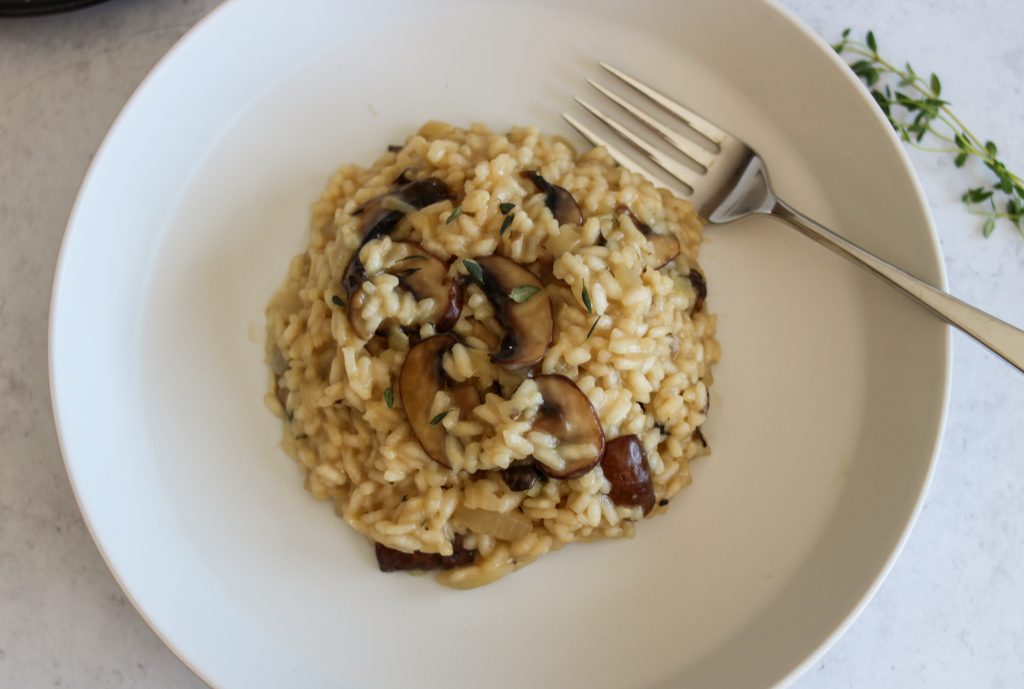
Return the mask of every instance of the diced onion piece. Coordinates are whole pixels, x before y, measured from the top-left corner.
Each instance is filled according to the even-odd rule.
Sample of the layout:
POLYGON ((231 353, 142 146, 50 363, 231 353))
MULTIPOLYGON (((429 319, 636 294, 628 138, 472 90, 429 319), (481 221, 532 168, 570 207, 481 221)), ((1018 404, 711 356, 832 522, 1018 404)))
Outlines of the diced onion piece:
POLYGON ((515 541, 529 534, 532 529, 532 523, 530 519, 518 512, 501 513, 489 510, 459 507, 455 512, 453 516, 469 529, 479 534, 491 536, 506 541, 515 541))

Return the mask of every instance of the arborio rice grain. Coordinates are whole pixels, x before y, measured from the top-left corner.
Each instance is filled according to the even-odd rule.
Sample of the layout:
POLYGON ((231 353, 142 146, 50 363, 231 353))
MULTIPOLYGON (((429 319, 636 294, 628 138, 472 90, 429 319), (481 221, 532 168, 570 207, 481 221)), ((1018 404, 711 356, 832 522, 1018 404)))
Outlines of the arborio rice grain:
POLYGON ((632 535, 635 521, 664 510, 673 496, 690 482, 689 461, 709 452, 700 429, 708 410, 711 366, 719 357, 714 318, 703 305, 706 289, 697 262, 702 226, 690 205, 614 163, 600 147, 579 156, 565 140, 521 126, 499 135, 478 124, 467 130, 432 121, 369 167, 342 166, 313 207, 309 247, 291 261, 285 283, 268 306, 268 361, 274 373, 266 404, 285 421, 283 446, 305 473, 305 487, 318 499, 333 499, 336 514, 375 541, 383 570, 442 568, 441 583, 463 589, 488 583, 571 541, 632 535))

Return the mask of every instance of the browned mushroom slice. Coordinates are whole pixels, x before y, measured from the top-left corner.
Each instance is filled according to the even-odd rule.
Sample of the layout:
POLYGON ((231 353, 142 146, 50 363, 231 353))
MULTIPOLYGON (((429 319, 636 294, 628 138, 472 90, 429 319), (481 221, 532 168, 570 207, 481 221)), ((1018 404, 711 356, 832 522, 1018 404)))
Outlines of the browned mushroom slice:
POLYGON ((707 286, 706 281, 702 273, 695 269, 691 269, 688 275, 688 278, 696 293, 696 297, 690 313, 699 311, 703 308, 707 295, 707 286))
POLYGON ((543 285, 551 285, 557 282, 565 285, 564 281, 562 281, 554 274, 553 265, 556 258, 548 255, 543 255, 538 257, 536 261, 528 265, 528 269, 536 275, 543 285))
POLYGON ((551 343, 554 324, 550 300, 543 290, 543 286, 534 274, 515 262, 501 256, 487 256, 474 259, 481 269, 482 285, 484 292, 496 309, 498 319, 507 332, 496 354, 492 355, 492 361, 510 368, 532 366, 543 358, 551 343), (519 303, 511 297, 512 291, 520 287, 531 287, 539 290, 519 303))
POLYGON ((680 249, 678 239, 671 235, 657 233, 648 225, 640 221, 636 215, 625 205, 616 206, 616 211, 628 215, 635 226, 652 244, 653 248, 652 257, 653 265, 656 269, 662 267, 678 256, 680 249))
POLYGON ((609 441, 604 456, 601 461, 601 466, 606 478, 611 485, 609 497, 615 505, 640 507, 646 516, 654 506, 655 496, 650 468, 644 447, 636 435, 626 435, 609 441))
POLYGON ((359 249, 357 248, 347 267, 341 283, 348 299, 349 306, 351 307, 355 294, 359 292, 361 285, 369 278, 362 263, 358 256, 359 249))
POLYGON ((399 242, 407 248, 406 258, 399 261, 387 271, 398 277, 402 286, 408 290, 419 300, 430 298, 434 299, 434 307, 427 320, 435 325, 437 332, 445 332, 451 329, 459 318, 462 306, 462 292, 458 283, 453 279, 449 279, 447 267, 445 263, 428 252, 419 244, 411 242, 399 242))
POLYGON ((353 215, 364 215, 360 229, 360 233, 363 243, 383 234, 390 233, 401 219, 399 216, 388 223, 381 224, 381 219, 385 214, 378 211, 402 212, 387 208, 383 201, 390 197, 397 200, 401 204, 406 204, 419 209, 445 199, 451 198, 450 192, 443 180, 431 177, 421 180, 407 181, 407 173, 411 170, 403 169, 395 181, 396 189, 372 198, 353 211, 353 215))
POLYGON ((475 558, 476 551, 464 548, 461 543, 461 537, 456 536, 453 542, 453 555, 443 556, 437 553, 427 553, 416 551, 409 553, 390 548, 379 543, 375 543, 375 552, 379 567, 382 572, 404 571, 417 570, 423 571, 440 569, 447 570, 472 564, 475 558))
POLYGON ((476 407, 480 405, 482 401, 480 393, 471 383, 461 383, 450 388, 449 393, 453 406, 459 410, 460 414, 460 418, 465 419, 469 418, 476 407))
POLYGON ((398 204, 407 206, 417 210, 451 197, 448 187, 442 180, 433 177, 403 184, 394 191, 374 198, 368 201, 355 211, 353 215, 362 215, 359 232, 360 242, 347 268, 341 284, 350 298, 366 278, 364 269, 358 258, 359 249, 369 241, 391 233, 398 225, 404 216, 405 212, 388 207, 398 204), (393 203, 386 203, 386 199, 392 199, 393 203))
POLYGON ((545 193, 545 204, 550 210, 559 224, 583 224, 584 217, 576 201, 570 192, 561 186, 552 184, 536 171, 528 170, 521 173, 523 177, 529 179, 540 191, 545 193))
POLYGON ((502 479, 510 490, 518 492, 522 491, 526 491, 533 487, 538 480, 546 480, 546 475, 542 473, 534 461, 515 462, 501 472, 502 479))
POLYGON ((367 342, 365 348, 366 352, 371 356, 376 357, 388 349, 389 345, 387 337, 375 333, 367 342))
POLYGON ((486 326, 481 322, 475 319, 470 321, 472 332, 468 334, 481 340, 489 349, 497 349, 500 343, 496 335, 486 326))
POLYGON ((404 408, 414 434, 429 457, 445 467, 450 467, 445 448, 446 430, 436 417, 430 417, 431 406, 437 392, 448 388, 448 381, 443 369, 443 355, 458 341, 452 334, 433 336, 422 341, 410 350, 401 370, 399 384, 404 408))
POLYGON ((577 478, 591 470, 600 460, 605 451, 605 437, 596 413, 587 396, 567 377, 560 375, 541 375, 534 379, 543 398, 542 403, 533 424, 533 428, 553 436, 558 441, 552 452, 553 458, 538 456, 538 468, 550 477, 561 479, 577 478))
POLYGON ((411 168, 403 168, 392 184, 397 185, 404 185, 410 182, 408 175, 412 170, 411 168))
MULTIPOLYGON (((396 246, 403 246, 407 255, 386 270, 399 278, 399 285, 413 294, 417 300, 434 299, 434 305, 431 312, 426 316, 425 321, 434 324, 436 332, 445 332, 451 329, 458 320, 462 307, 462 285, 453 279, 449 279, 445 263, 428 252, 419 244, 411 242, 395 242, 396 246)), ((361 310, 367 296, 360 286, 349 298, 349 317, 354 333, 362 339, 369 339, 382 324, 375 324, 372 329, 361 316, 361 310)))

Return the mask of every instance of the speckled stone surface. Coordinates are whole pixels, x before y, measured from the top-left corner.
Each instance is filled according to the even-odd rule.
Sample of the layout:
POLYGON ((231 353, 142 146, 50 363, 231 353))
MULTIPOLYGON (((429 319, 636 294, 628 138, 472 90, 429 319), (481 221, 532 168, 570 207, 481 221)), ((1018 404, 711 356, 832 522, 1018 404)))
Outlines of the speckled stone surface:
MULTIPOLYGON (((127 602, 101 560, 75 505, 60 456, 50 413, 46 365, 47 312, 51 278, 63 229, 79 184, 103 136, 126 99, 160 56, 219 0, 116 0, 69 15, 25 20, 0 20, 0 689, 48 687, 190 689, 205 686, 167 650, 127 602)), ((847 687, 1024 687, 1024 377, 966 338, 956 334, 952 399, 940 462, 925 508, 901 558, 862 615, 827 653, 793 686, 799 689, 835 689, 847 687)), ((997 141, 1011 166, 1024 169, 1024 6, 1017 0, 978 0, 971 3, 931 0, 781 0, 827 40, 834 40, 844 26, 875 29, 887 55, 942 75, 945 93, 976 131, 997 141)), ((985 170, 973 167, 955 175, 949 159, 913 154, 941 235, 951 289, 955 294, 1016 324, 1024 324, 1024 241, 1003 225, 988 242, 981 238, 979 223, 965 213, 958 200, 966 182, 984 182, 985 170)))

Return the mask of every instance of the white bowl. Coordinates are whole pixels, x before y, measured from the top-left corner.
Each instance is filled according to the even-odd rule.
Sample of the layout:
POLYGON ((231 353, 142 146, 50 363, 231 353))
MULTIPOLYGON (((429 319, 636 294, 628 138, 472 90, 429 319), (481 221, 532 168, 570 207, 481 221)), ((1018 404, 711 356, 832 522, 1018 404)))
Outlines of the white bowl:
POLYGON ((387 687, 764 687, 784 682, 822 650, 871 594, 899 548, 922 500, 943 421, 950 367, 948 329, 903 297, 779 224, 755 220, 710 230, 703 258, 725 357, 716 369, 708 437, 715 454, 694 465, 694 480, 667 515, 642 523, 634 540, 570 546, 491 586, 465 593, 444 589, 428 578, 380 574, 368 543, 303 491, 301 474, 278 447, 281 428, 264 408, 263 307, 305 239, 309 207, 335 167, 349 161, 368 163, 428 118, 501 127, 524 122, 567 134, 560 116, 606 59, 688 103, 751 143, 766 158, 780 195, 849 237, 937 285, 943 282, 938 246, 921 193, 898 143, 857 81, 824 44, 773 4, 753 2, 624 3, 618 0, 504 4, 449 0, 360 3, 235 0, 205 19, 161 63, 125 108, 92 166, 72 215, 58 267, 51 316, 51 367, 54 407, 69 472, 92 534, 126 593, 171 648, 210 684, 221 689, 387 687))

